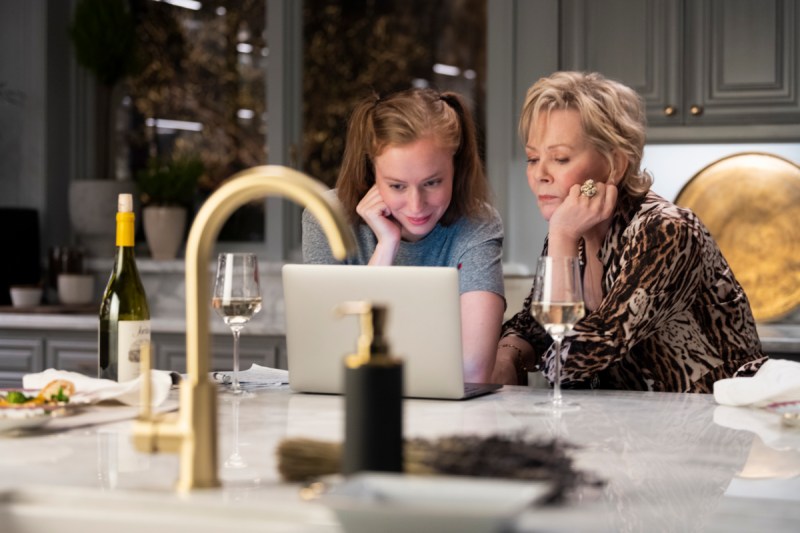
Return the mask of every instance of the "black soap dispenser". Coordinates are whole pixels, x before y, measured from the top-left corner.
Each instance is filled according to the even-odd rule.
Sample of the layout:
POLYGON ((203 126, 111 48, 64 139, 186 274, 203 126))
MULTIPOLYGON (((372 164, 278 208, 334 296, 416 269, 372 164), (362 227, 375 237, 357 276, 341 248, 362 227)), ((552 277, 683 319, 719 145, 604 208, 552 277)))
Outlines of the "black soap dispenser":
POLYGON ((345 357, 345 436, 342 472, 348 475, 363 471, 403 472, 402 394, 403 390, 403 365, 399 359, 391 357, 384 334, 387 312, 386 307, 361 301, 343 303, 337 309, 342 314, 359 315, 361 331, 358 340, 357 353, 345 357))

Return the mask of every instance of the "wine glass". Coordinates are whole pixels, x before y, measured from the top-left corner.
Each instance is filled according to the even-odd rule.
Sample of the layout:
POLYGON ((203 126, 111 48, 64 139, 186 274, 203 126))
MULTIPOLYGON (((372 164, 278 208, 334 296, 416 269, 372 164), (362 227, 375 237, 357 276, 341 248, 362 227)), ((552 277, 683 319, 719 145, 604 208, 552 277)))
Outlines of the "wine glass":
POLYGON ((232 330, 234 340, 233 351, 233 372, 231 390, 234 394, 240 394, 242 390, 238 379, 239 365, 239 336, 242 329, 255 313, 260 311, 262 303, 259 280, 257 257, 251 253, 224 253, 219 255, 214 291, 212 301, 212 306, 232 330))
POLYGON ((579 259, 575 257, 559 257, 541 256, 538 262, 534 283, 531 307, 531 314, 544 328, 554 341, 555 359, 555 380, 551 399, 546 402, 536 403, 535 407, 541 410, 556 411, 573 410, 579 408, 578 404, 563 401, 561 393, 561 345, 564 337, 585 314, 582 286, 582 280, 579 259))

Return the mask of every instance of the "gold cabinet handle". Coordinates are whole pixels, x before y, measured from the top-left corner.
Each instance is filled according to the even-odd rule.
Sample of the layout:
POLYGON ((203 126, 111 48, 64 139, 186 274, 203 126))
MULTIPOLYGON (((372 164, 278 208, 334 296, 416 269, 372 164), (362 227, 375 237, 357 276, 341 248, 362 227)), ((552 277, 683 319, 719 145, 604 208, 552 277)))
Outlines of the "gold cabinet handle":
POLYGON ((669 105, 665 107, 663 111, 665 116, 670 117, 674 116, 677 112, 677 109, 673 106, 669 105))
POLYGON ((703 111, 703 106, 694 105, 690 107, 690 111, 691 115, 695 116, 699 116, 702 115, 703 111))

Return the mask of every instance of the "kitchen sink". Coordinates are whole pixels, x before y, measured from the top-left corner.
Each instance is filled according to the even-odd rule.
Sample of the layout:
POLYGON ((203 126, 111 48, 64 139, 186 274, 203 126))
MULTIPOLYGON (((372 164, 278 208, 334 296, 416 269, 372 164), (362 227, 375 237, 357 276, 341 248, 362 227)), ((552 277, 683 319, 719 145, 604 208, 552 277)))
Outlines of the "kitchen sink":
POLYGON ((110 531, 114 533, 140 533, 144 531, 158 531, 202 533, 217 533, 221 531, 251 532, 339 532, 340 528, 331 512, 321 505, 300 501, 295 490, 288 491, 286 487, 242 493, 220 489, 194 492, 188 495, 166 492, 154 492, 119 490, 111 491, 61 486, 52 487, 35 486, 0 491, 0 521, 3 533, 85 533, 99 531, 110 531))

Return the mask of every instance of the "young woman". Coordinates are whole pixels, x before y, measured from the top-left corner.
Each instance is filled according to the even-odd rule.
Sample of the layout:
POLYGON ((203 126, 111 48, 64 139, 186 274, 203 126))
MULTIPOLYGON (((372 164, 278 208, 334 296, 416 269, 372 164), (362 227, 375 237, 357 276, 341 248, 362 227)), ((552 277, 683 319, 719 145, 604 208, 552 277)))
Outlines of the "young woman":
POLYGON ((640 167, 645 141, 644 111, 640 98, 632 89, 594 73, 558 72, 535 83, 527 93, 520 121, 520 134, 525 143, 528 182, 544 218, 549 222, 544 254, 552 256, 579 256, 582 263, 586 315, 565 339, 560 355, 553 352, 551 339, 530 315, 531 298, 526 299, 522 310, 504 325, 493 379, 502 383, 526 383, 528 370, 542 370, 552 382, 555 356, 563 361, 562 380, 568 386, 684 392, 711 392, 716 380, 755 371, 765 359, 746 296, 709 232, 692 212, 678 207, 649 190, 653 178, 640 167))
MULTIPOLYGON (((359 249, 357 256, 349 259, 348 264, 373 265, 445 266, 458 268, 460 281, 464 377, 467 382, 488 382, 491 378, 504 307, 502 268, 503 221, 488 202, 488 185, 478 151, 475 126, 461 96, 451 92, 440 93, 430 89, 412 89, 387 96, 369 98, 357 105, 350 119, 344 156, 335 192, 352 221, 359 249)), ((306 263, 330 264, 335 262, 319 226, 309 213, 303 213, 303 258, 306 263)))

